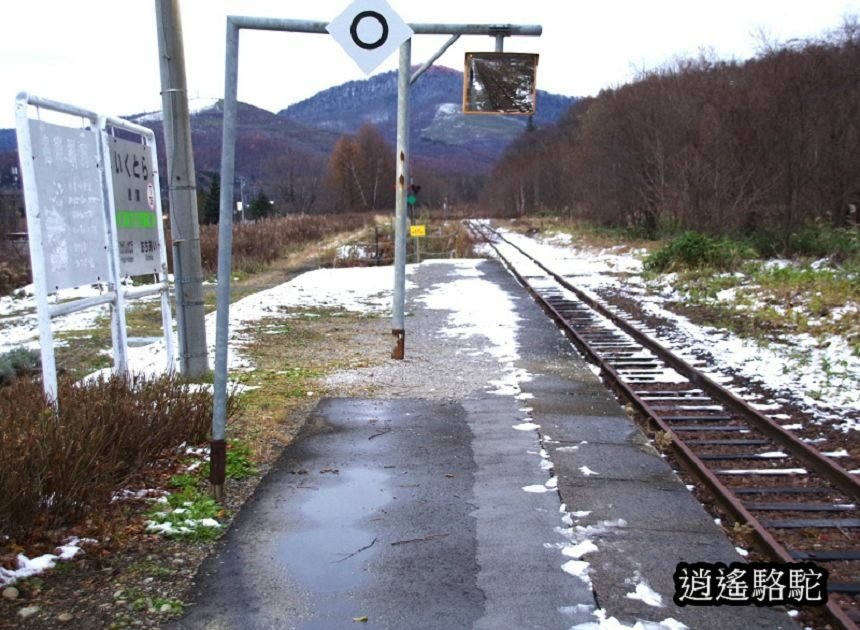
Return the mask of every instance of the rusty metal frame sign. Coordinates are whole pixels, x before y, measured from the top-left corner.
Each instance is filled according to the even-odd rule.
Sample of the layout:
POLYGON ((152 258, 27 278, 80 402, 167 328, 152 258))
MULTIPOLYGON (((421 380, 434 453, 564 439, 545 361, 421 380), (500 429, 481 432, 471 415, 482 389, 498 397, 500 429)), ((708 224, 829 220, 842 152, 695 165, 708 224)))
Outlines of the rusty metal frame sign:
POLYGON ((536 109, 536 75, 539 55, 532 53, 470 52, 465 54, 463 98, 463 113, 533 115, 536 109))

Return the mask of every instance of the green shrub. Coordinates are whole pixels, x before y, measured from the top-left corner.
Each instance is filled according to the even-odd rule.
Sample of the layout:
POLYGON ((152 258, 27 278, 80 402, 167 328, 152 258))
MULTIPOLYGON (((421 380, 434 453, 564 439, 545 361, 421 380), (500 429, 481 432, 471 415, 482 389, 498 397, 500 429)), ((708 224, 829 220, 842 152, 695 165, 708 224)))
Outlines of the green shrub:
POLYGON ((725 238, 715 239, 697 232, 689 231, 670 241, 658 250, 647 256, 644 262, 644 270, 652 272, 664 272, 708 268, 724 271, 731 271, 739 268, 744 261, 755 256, 755 252, 748 245, 725 238))
POLYGON ((115 376, 83 385, 64 380, 58 385, 59 413, 47 403, 38 381, 20 379, 0 391, 0 533, 14 537, 74 523, 85 514, 104 509, 118 490, 134 475, 160 456, 184 442, 199 443, 207 437, 211 421, 212 394, 208 392, 189 388, 176 378, 164 377, 152 378, 115 376))
POLYGON ((849 257, 860 253, 860 232, 853 229, 838 229, 820 226, 810 226, 789 235, 788 244, 788 255, 795 255, 821 257, 834 256, 841 258, 849 257))
POLYGON ((860 233, 857 229, 835 228, 824 225, 808 225, 788 234, 772 230, 760 229, 750 235, 750 242, 762 257, 785 256, 783 257, 801 256, 821 258, 830 257, 839 262, 860 256, 860 233))
POLYGON ((38 371, 40 360, 40 356, 38 352, 24 348, 17 348, 0 355, 0 385, 5 385, 14 381, 18 376, 31 375, 38 371))
POLYGON ((180 491, 172 493, 167 497, 167 504, 157 504, 148 511, 149 520, 148 531, 158 532, 167 537, 186 540, 205 541, 217 538, 224 526, 216 519, 224 514, 221 506, 210 496, 196 487, 185 487, 180 491))

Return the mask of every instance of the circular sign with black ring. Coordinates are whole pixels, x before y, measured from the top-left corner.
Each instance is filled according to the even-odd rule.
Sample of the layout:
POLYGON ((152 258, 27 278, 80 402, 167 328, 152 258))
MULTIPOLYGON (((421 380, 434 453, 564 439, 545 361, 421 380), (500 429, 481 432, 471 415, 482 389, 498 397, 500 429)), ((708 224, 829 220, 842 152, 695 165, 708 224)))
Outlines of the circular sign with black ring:
POLYGON ((350 28, 350 35, 354 43, 361 48, 367 50, 374 50, 384 45, 388 38, 389 28, 388 23, 383 15, 375 11, 369 10, 365 10, 357 14, 352 21, 350 28), (364 41, 358 32, 359 27, 363 20, 375 20, 381 28, 381 32, 378 38, 374 41, 364 41))

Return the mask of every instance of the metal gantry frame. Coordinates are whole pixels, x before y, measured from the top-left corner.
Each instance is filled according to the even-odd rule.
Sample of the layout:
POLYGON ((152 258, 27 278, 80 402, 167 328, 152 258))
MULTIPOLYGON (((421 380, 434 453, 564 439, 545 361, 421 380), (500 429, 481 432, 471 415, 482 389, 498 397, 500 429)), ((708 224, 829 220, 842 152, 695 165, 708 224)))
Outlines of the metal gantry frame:
MULTIPOLYGON (((222 497, 226 451, 227 357, 228 353, 232 234, 232 222, 235 164, 235 147, 237 126, 239 34, 241 29, 326 34, 327 22, 255 17, 228 16, 226 27, 226 50, 220 197, 217 302, 214 378, 214 399, 211 453, 211 480, 216 498, 222 497)), ((501 51, 505 36, 541 36, 541 25, 479 24, 453 24, 425 23, 409 25, 415 35, 451 35, 443 47, 411 75, 411 37, 400 46, 398 76, 397 115, 395 247, 392 333, 396 341, 391 357, 403 360, 405 353, 405 328, 404 323, 406 244, 406 199, 409 183, 409 88, 461 35, 481 35, 495 37, 495 51, 501 51)))

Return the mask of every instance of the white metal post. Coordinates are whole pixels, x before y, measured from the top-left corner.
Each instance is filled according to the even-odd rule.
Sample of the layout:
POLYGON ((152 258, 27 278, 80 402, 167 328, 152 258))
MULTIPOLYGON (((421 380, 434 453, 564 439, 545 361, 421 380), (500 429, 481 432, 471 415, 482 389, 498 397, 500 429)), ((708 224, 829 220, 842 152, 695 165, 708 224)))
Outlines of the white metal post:
POLYGON ((395 217, 394 285, 392 331, 395 341, 392 358, 403 359, 405 354, 405 267, 406 263, 407 197, 409 185, 409 93, 411 66, 411 38, 400 46, 397 99, 396 196, 395 217))
POLYGON ((129 369, 127 355, 127 333, 119 254, 118 231, 116 224, 115 194, 112 174, 110 170, 111 160, 106 117, 100 116, 98 121, 100 162, 102 166, 102 190, 104 214, 109 255, 108 259, 109 275, 108 289, 117 295, 111 305, 111 329, 115 372, 127 374, 129 369))
POLYGON ((18 94, 16 102, 16 119, 19 142, 19 150, 28 227, 28 242, 37 307, 43 387, 47 399, 56 405, 57 397, 57 383, 53 336, 48 301, 47 272, 44 265, 41 224, 41 210, 36 182, 33 151, 28 114, 29 97, 26 93, 18 94))

